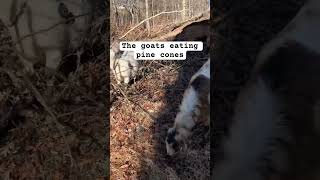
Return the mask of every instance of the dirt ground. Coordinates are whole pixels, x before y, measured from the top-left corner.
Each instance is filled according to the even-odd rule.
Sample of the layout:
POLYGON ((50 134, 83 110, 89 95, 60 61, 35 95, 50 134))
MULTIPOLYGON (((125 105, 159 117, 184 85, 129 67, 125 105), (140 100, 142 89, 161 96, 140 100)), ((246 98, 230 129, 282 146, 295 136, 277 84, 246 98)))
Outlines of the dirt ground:
POLYGON ((210 150, 209 137, 205 138, 205 133, 209 130, 201 126, 187 145, 189 147, 177 157, 171 158, 166 155, 165 142, 166 132, 173 124, 177 109, 181 101, 183 93, 192 74, 197 71, 206 60, 204 54, 195 53, 189 55, 188 60, 181 62, 168 62, 159 61, 147 62, 141 71, 149 73, 126 90, 118 90, 122 87, 114 87, 116 99, 112 104, 110 115, 110 128, 111 174, 111 179, 208 179, 209 173, 209 154, 210 150))
POLYGON ((0 30, 0 179, 6 180, 43 179, 102 179, 108 176, 108 166, 106 150, 108 149, 108 139, 106 135, 107 125, 106 95, 108 81, 105 50, 106 36, 106 17, 100 17, 95 20, 91 27, 90 36, 83 40, 84 44, 80 67, 75 66, 75 54, 72 54, 64 59, 64 64, 61 68, 61 72, 55 73, 48 71, 42 65, 37 66, 33 75, 29 76, 23 74, 21 63, 17 60, 16 55, 13 51, 10 37, 2 23, 0 30), (64 76, 66 72, 71 72, 68 76, 64 76))

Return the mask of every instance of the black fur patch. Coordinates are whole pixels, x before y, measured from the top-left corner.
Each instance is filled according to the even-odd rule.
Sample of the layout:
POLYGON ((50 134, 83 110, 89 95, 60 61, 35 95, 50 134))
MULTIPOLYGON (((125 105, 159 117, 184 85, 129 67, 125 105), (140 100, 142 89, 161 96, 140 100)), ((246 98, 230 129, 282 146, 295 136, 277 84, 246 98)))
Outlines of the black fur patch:
POLYGON ((278 48, 268 59, 265 64, 261 67, 260 71, 263 79, 267 82, 270 87, 275 90, 285 89, 285 91, 293 90, 306 89, 312 88, 313 84, 318 84, 317 80, 319 79, 320 55, 314 52, 300 44, 294 41, 289 41, 283 46, 278 48))
POLYGON ((63 3, 59 3, 58 10, 59 13, 61 17, 67 19, 65 20, 69 20, 65 23, 68 24, 73 24, 75 22, 74 15, 72 12, 70 12, 66 5, 63 3))
POLYGON ((173 151, 178 151, 179 149, 179 145, 175 138, 176 134, 177 136, 177 132, 178 131, 174 130, 170 132, 169 132, 167 136, 167 140, 166 140, 169 145, 171 145, 171 147, 175 150, 173 151))
POLYGON ((192 81, 190 85, 198 92, 201 93, 207 90, 208 88, 209 90, 208 86, 210 86, 210 81, 207 77, 203 75, 200 75, 198 76, 192 81))
POLYGON ((174 131, 169 132, 167 136, 167 140, 168 144, 176 143, 175 136, 177 134, 176 130, 172 130, 174 131))
POLYGON ((313 106, 320 98, 320 54, 294 41, 289 41, 282 46, 278 48, 267 60, 265 64, 261 66, 258 72, 265 82, 272 90, 276 94, 284 100, 286 117, 289 129, 294 141, 293 145, 284 141, 280 141, 276 139, 275 143, 287 146, 290 146, 289 156, 290 172, 291 174, 295 175, 297 169, 301 172, 314 171, 313 167, 319 167, 320 157, 318 152, 320 151, 319 138, 313 117, 313 106))
MULTIPOLYGON (((320 55, 317 53, 294 41, 289 41, 283 45, 285 46, 280 47, 269 57, 265 64, 261 66, 260 72, 263 79, 271 89, 285 99, 289 109, 286 110, 290 112, 290 116, 296 118, 311 119, 311 107, 320 96, 320 84, 319 86, 320 78, 320 55)), ((305 121, 302 124, 298 119, 294 127, 298 133, 302 132, 309 133, 314 129, 312 121, 305 121)))

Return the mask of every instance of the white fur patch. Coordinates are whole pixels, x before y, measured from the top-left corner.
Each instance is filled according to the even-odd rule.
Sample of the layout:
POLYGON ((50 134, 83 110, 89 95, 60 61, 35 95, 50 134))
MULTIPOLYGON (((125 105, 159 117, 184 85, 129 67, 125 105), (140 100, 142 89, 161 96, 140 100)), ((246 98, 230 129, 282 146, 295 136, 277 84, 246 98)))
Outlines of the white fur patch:
MULTIPOLYGON (((69 47, 76 48, 80 45, 81 39, 85 34, 89 26, 89 16, 83 16, 78 18, 71 24, 65 24, 61 22, 66 20, 59 12, 60 2, 52 0, 10 0, 8 1, 0 1, 0 19, 7 25, 13 40, 15 43, 20 40, 15 47, 19 55, 19 59, 25 64, 28 70, 33 71, 32 65, 42 58, 44 54, 46 64, 49 68, 56 69, 61 60, 63 53, 67 52, 69 47), (61 25, 41 33, 35 33, 48 28, 60 22, 61 25), (19 15, 17 21, 12 21, 12 15, 19 15), (33 33, 36 34, 22 40, 20 38, 33 33), (17 26, 10 26, 13 22, 17 26), (15 3, 17 9, 13 8, 15 3)), ((70 0, 63 1, 65 6, 74 16, 89 13, 90 9, 89 1, 80 1, 76 3, 70 0)))
MULTIPOLYGON (((287 128, 277 126, 277 123, 283 120, 280 113, 282 103, 267 87, 261 79, 256 82, 251 83, 249 89, 244 89, 238 102, 236 112, 234 116, 234 122, 230 130, 231 134, 224 147, 226 159, 219 164, 215 170, 215 180, 232 180, 237 179, 241 180, 258 179, 264 179, 258 174, 257 167, 262 167, 257 163, 263 163, 260 158, 272 148, 272 158, 273 168, 286 171, 288 158, 287 153, 279 148, 275 149, 268 144, 269 139, 277 137, 289 142, 291 138, 287 128)), ((262 48, 258 55, 255 69, 261 67, 275 53, 277 49, 284 45, 288 42, 293 41, 304 47, 317 53, 320 53, 320 0, 308 0, 296 15, 280 33, 262 48)), ((313 108, 313 117, 315 121, 315 129, 320 130, 320 104, 318 101, 313 108)), ((304 59, 308 64, 308 58, 304 59)))
POLYGON ((232 125, 230 132, 231 132, 230 137, 226 140, 224 148, 225 156, 225 160, 216 166, 214 177, 218 180, 232 180, 236 179, 241 180, 251 180, 262 179, 261 175, 258 173, 257 168, 259 168, 259 162, 265 153, 269 151, 269 140, 275 137, 281 136, 284 132, 279 128, 277 124, 281 119, 280 110, 281 108, 279 99, 272 93, 261 79, 258 79, 255 83, 250 85, 241 95, 236 107, 236 111, 233 118, 234 122, 232 125))
POLYGON ((191 82, 197 77, 200 75, 203 75, 209 79, 210 79, 210 57, 203 66, 193 75, 190 81, 191 82))
MULTIPOLYGON (((174 130, 179 133, 175 135, 174 139, 178 142, 185 140, 187 137, 191 135, 191 130, 195 125, 195 121, 193 115, 199 115, 200 112, 197 106, 198 106, 200 102, 199 98, 199 94, 194 88, 191 84, 194 79, 200 75, 204 75, 206 77, 210 79, 210 59, 208 59, 208 60, 192 77, 189 83, 189 87, 185 90, 181 104, 179 108, 179 111, 175 119, 174 127, 169 129, 168 134, 170 134, 170 132, 174 130)), ((174 150, 171 146, 174 144, 169 144, 166 140, 166 146, 167 152, 170 156, 171 155, 175 154, 174 150)), ((208 102, 210 102, 210 94, 208 94, 208 102)), ((208 121, 210 118, 208 114, 208 116, 208 121)))
POLYGON ((195 107, 198 103, 198 95, 194 88, 191 86, 190 88, 185 91, 187 92, 185 92, 183 97, 184 97, 180 106, 180 112, 189 113, 193 111, 195 107))
POLYGON ((130 51, 126 51, 122 54, 120 58, 116 58, 116 54, 111 48, 110 53, 110 67, 113 73, 118 84, 122 83, 128 84, 130 80, 130 79, 134 79, 137 74, 138 68, 139 68, 139 64, 137 60, 134 59, 134 52, 130 51))

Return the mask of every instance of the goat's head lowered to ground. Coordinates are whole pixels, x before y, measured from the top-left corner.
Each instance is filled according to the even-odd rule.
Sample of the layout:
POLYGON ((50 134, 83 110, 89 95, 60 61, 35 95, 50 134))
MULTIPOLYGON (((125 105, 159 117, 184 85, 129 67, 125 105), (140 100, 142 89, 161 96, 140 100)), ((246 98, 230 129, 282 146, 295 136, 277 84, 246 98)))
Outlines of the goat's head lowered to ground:
POLYGON ((71 48, 76 48, 80 45, 81 39, 85 34, 90 24, 93 5, 89 1, 85 0, 78 1, 66 0, 62 1, 48 0, 18 0, 14 1, 0 1, 0 18, 8 27, 11 35, 16 46, 16 51, 20 59, 28 70, 33 71, 33 65, 39 62, 46 65, 48 68, 55 69, 57 68, 63 55, 71 48))
POLYGON ((210 58, 200 69, 198 72, 193 75, 190 81, 188 88, 185 90, 182 102, 179 108, 179 111, 176 117, 174 122, 174 126, 168 130, 166 140, 166 145, 167 153, 171 156, 177 152, 179 147, 179 143, 187 139, 191 134, 191 130, 195 125, 197 123, 204 120, 204 121, 209 122, 210 118, 210 58))

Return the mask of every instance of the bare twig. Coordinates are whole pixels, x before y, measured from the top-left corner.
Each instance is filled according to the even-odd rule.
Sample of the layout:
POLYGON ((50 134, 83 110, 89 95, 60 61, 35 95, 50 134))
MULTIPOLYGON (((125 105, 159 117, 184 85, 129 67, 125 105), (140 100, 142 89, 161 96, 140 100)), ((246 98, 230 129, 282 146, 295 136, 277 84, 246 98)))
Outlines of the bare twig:
POLYGON ((39 34, 49 31, 58 26, 62 24, 64 24, 71 20, 76 19, 90 14, 92 13, 86 13, 84 14, 78 15, 71 18, 69 18, 67 19, 54 24, 51 26, 47 28, 42 29, 38 31, 28 34, 24 36, 23 36, 15 42, 12 44, 15 45, 19 43, 23 40, 29 37, 31 37, 37 34, 39 34))
POLYGON ((23 78, 26 82, 27 84, 34 94, 36 98, 39 102, 44 108, 47 112, 52 118, 53 121, 56 125, 59 131, 59 132, 64 140, 68 150, 70 158, 71 158, 71 165, 72 167, 74 163, 74 159, 71 152, 71 149, 62 130, 64 126, 58 121, 56 116, 52 109, 48 106, 45 100, 41 94, 37 89, 32 83, 27 76, 23 76, 23 78))
POLYGON ((1 68, 0 66, 0 71, 1 71, 7 74, 11 80, 13 84, 16 88, 20 87, 18 86, 19 82, 18 78, 10 71, 4 68, 1 68))
MULTIPOLYGON (((23 78, 33 93, 35 97, 38 101, 44 108, 51 117, 52 117, 53 121, 56 125, 59 132, 63 138, 68 150, 69 155, 71 160, 71 166, 76 165, 76 164, 74 161, 74 159, 71 153, 71 149, 68 143, 62 130, 63 129, 63 125, 58 121, 56 116, 55 114, 47 104, 45 100, 41 94, 28 78, 25 76, 23 76, 23 78)), ((15 83, 17 83, 18 79, 14 74, 14 73, 8 70, 1 68, 0 67, 0 71, 2 71, 8 74, 8 75, 12 80, 15 83)))
POLYGON ((174 24, 175 25, 171 28, 170 32, 165 34, 161 36, 156 35, 153 37, 156 37, 151 40, 155 41, 161 41, 170 39, 174 37, 182 31, 184 27, 185 27, 194 22, 196 22, 203 17, 206 12, 210 11, 211 10, 207 10, 207 11, 200 13, 197 15, 186 20, 185 21, 174 24))
POLYGON ((126 99, 130 102, 137 106, 138 107, 149 116, 150 116, 150 118, 154 121, 157 119, 149 112, 138 104, 129 98, 123 91, 119 86, 112 83, 110 84, 112 85, 114 89, 118 89, 120 92, 124 97, 126 99))
POLYGON ((179 13, 183 12, 184 11, 188 11, 186 8, 185 10, 175 11, 167 11, 161 12, 157 14, 143 20, 139 23, 136 25, 131 29, 119 38, 120 39, 122 39, 128 34, 136 28, 142 24, 147 21, 163 14, 179 13))
POLYGON ((87 106, 83 106, 70 112, 64 113, 57 116, 57 118, 61 118, 67 116, 69 116, 75 113, 83 110, 87 108, 87 106))
POLYGON ((173 28, 174 28, 173 30, 179 27, 181 27, 181 25, 186 26, 188 25, 187 22, 196 21, 204 17, 207 19, 208 19, 210 18, 205 16, 206 13, 210 13, 210 9, 206 9, 208 10, 201 12, 194 16, 190 17, 190 18, 183 21, 182 21, 175 23, 173 28))

